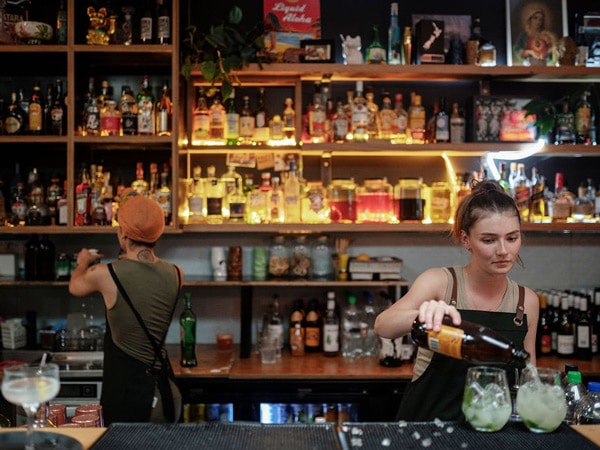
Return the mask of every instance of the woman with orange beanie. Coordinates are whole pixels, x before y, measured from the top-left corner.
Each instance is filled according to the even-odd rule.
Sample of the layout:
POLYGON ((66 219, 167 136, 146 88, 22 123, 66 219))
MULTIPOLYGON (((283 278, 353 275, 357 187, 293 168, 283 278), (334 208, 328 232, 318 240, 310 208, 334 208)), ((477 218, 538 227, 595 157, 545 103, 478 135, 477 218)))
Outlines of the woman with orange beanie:
POLYGON ((179 420, 181 407, 181 397, 175 383, 164 345, 164 340, 173 316, 184 276, 181 268, 157 257, 153 249, 164 230, 164 216, 161 208, 155 201, 133 192, 125 193, 118 214, 119 227, 117 234, 121 252, 119 260, 109 264, 94 264, 104 255, 92 252, 85 248, 80 251, 77 258, 77 267, 72 274, 68 290, 73 296, 82 297, 98 293, 102 295, 106 308, 106 330, 104 348, 103 386, 101 400, 105 425, 115 422, 175 422, 179 420))

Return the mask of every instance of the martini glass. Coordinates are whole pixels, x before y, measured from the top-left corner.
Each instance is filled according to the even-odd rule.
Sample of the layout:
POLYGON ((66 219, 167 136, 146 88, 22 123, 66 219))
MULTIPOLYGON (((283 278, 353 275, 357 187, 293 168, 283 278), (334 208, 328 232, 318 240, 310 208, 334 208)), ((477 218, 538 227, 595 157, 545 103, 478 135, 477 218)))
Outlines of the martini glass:
POLYGON ((36 413, 40 405, 54 398, 58 393, 60 389, 59 374, 59 366, 53 363, 31 365, 26 364, 10 366, 4 369, 2 384, 2 394, 6 400, 16 405, 22 406, 27 416, 26 450, 34 450, 33 437, 33 425, 36 413))

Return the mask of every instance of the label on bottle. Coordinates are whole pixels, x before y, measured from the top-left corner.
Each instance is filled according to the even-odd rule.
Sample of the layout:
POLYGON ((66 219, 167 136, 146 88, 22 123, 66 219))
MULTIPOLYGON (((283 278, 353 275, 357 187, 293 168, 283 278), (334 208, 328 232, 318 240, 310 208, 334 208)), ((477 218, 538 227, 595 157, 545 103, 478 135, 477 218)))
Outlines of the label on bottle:
POLYGON ((461 349, 464 333, 464 331, 460 329, 444 325, 442 325, 439 332, 435 332, 430 329, 427 333, 427 340, 429 348, 434 351, 458 359, 462 359, 461 349))
POLYGON ((452 143, 465 143, 465 119, 461 117, 455 118, 450 118, 450 138, 452 143))
POLYGON ((153 110, 154 106, 150 98, 143 98, 138 104, 138 134, 143 135, 154 135, 154 129, 153 110))
POLYGON ((334 353, 339 351, 339 324, 325 324, 323 328, 324 335, 323 338, 323 351, 327 353, 334 353))
POLYGON ((151 17, 142 17, 140 20, 140 38, 141 42, 146 43, 150 43, 152 40, 152 23, 153 21, 151 17))
POLYGON ((558 334, 557 347, 557 355, 569 356, 573 355, 575 351, 575 338, 573 334, 558 334))
POLYGON ((436 127, 435 135, 437 142, 447 142, 450 138, 449 119, 447 115, 439 115, 436 120, 436 127))
POLYGON ((20 120, 15 116, 11 116, 9 115, 5 120, 4 125, 4 129, 7 134, 17 134, 21 131, 22 125, 22 121, 20 120))
POLYGON ((245 137, 252 137, 254 133, 255 125, 255 121, 254 117, 248 116, 241 116, 240 119, 240 136, 245 137))
POLYGON ((168 43, 170 36, 170 17, 166 15, 164 16, 159 16, 157 20, 157 37, 159 43, 168 43))
POLYGON ((29 131, 42 131, 42 126, 43 110, 41 104, 37 103, 31 103, 29 107, 29 131))

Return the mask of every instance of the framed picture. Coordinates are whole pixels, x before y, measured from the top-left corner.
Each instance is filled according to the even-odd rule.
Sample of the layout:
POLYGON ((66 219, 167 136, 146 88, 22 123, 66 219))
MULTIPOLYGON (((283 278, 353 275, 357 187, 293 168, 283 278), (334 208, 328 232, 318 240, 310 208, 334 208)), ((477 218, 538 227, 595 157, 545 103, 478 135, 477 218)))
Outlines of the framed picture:
POLYGON ((301 59, 302 62, 313 63, 332 63, 335 61, 334 42, 333 40, 302 40, 300 43, 304 53, 301 59))
POLYGON ((568 27, 567 23, 566 0, 506 0, 507 46, 507 66, 555 66, 558 60, 558 41, 567 34, 568 27))
POLYGON ((530 142, 536 139, 535 115, 526 116, 525 105, 532 99, 492 96, 477 96, 473 98, 472 113, 472 142, 530 142))

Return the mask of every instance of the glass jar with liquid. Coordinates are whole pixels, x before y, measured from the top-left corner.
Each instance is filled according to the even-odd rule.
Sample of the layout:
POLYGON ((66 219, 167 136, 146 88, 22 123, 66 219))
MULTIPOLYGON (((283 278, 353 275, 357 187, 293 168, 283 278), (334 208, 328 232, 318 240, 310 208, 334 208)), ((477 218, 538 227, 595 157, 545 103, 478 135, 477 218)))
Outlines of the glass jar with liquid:
POLYGON ((452 190, 450 184, 447 182, 441 181, 437 181, 432 183, 430 191, 431 202, 430 213, 431 222, 436 223, 447 223, 451 220, 453 211, 452 190))
POLYGON ((357 189, 357 222, 377 222, 386 223, 394 221, 393 194, 393 188, 388 182, 386 178, 369 178, 364 180, 364 184, 357 189))
POLYGON ((405 178, 399 180, 394 189, 394 210, 396 218, 401 222, 421 222, 424 217, 424 200, 422 197, 422 180, 419 178, 405 178))
POLYGON ((327 189, 327 195, 330 212, 330 218, 331 222, 344 223, 352 223, 356 221, 356 208, 357 204, 356 193, 356 185, 353 178, 340 178, 332 180, 327 189))

